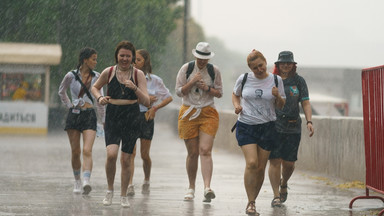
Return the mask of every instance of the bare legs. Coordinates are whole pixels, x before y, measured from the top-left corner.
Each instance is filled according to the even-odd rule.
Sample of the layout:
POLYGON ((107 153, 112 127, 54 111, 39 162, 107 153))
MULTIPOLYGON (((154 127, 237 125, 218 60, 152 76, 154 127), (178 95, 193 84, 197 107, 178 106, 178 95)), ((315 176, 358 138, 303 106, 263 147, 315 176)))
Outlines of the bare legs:
POLYGON ((93 163, 92 156, 92 152, 93 146, 95 139, 96 135, 96 131, 92 130, 84 130, 83 133, 83 171, 86 170, 92 171, 93 163))
POLYGON ((81 153, 80 138, 81 134, 80 131, 71 129, 68 129, 67 132, 71 148, 71 162, 73 170, 80 170, 81 168, 81 157, 80 159, 81 153))
POLYGON ((244 176, 244 183, 249 203, 250 202, 254 202, 257 197, 262 186, 264 179, 265 169, 268 159, 270 152, 262 149, 258 145, 254 144, 249 144, 241 147, 246 161, 246 164, 244 176))
POLYGON ((130 169, 131 163, 130 165, 131 159, 131 154, 121 152, 121 156, 120 160, 121 164, 121 196, 126 196, 130 177, 130 169))
MULTIPOLYGON (((92 130, 84 130, 83 133, 83 162, 82 171, 87 170, 92 171, 93 162, 92 157, 92 150, 96 134, 96 131, 92 130)), ((77 130, 69 129, 67 131, 72 153, 71 156, 71 161, 73 170, 80 170, 81 168, 81 147, 80 142, 81 132, 77 130)))
MULTIPOLYGON (((152 162, 150 156, 150 154, 151 140, 144 139, 140 139, 141 143, 140 148, 141 153, 141 157, 143 161, 144 180, 149 182, 150 178, 152 162)), ((134 161, 136 154, 136 144, 133 153, 131 157, 130 175, 129 185, 132 185, 133 183, 134 167, 134 161)))
POLYGON ((119 145, 111 144, 106 147, 107 151, 107 157, 105 166, 106 174, 107 178, 108 190, 113 191, 114 189, 114 182, 116 170, 116 163, 119 149, 119 145))
POLYGON ((279 188, 280 184, 282 185, 284 186, 288 184, 288 181, 292 175, 295 168, 295 162, 282 160, 283 159, 271 159, 270 162, 269 172, 269 176, 272 188, 274 195, 274 197, 278 197, 280 196, 280 192, 282 193, 286 193, 287 192, 287 188, 283 188, 279 192, 279 188), (281 179, 281 183, 280 183, 280 179, 281 179))
POLYGON ((150 156, 150 154, 151 140, 143 139, 141 139, 141 157, 143 161, 144 181, 148 181, 150 180, 150 176, 152 163, 150 156))
MULTIPOLYGON (((108 187, 108 190, 113 191, 114 189, 114 182, 116 170, 116 163, 119 150, 119 145, 115 144, 111 144, 107 146, 107 158, 105 167, 106 171, 108 187)), ((127 153, 121 152, 121 160, 120 158, 121 166, 121 196, 126 196, 127 189, 130 177, 131 156, 132 155, 127 153)))
POLYGON ((279 188, 281 176, 281 159, 271 159, 270 162, 268 173, 274 196, 275 197, 280 197, 280 193, 279 188))
POLYGON ((186 160, 186 168, 188 176, 189 182, 189 189, 195 189, 195 185, 198 166, 198 159, 200 155, 201 169, 205 188, 210 188, 211 178, 212 178, 213 166, 212 156, 211 154, 213 145, 214 137, 207 134, 203 132, 199 132, 199 137, 185 140, 184 139, 188 154, 186 160))

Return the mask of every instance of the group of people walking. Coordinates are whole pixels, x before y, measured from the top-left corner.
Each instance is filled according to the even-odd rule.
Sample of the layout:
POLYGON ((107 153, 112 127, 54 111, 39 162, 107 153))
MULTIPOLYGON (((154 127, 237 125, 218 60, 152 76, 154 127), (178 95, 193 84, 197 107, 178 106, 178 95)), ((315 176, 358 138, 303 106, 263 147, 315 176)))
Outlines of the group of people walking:
MULTIPOLYGON (((79 62, 76 69, 66 74, 59 88, 59 94, 62 102, 69 110, 65 126, 72 151, 72 167, 75 180, 73 192, 88 195, 92 189, 90 182, 92 167, 92 148, 96 134, 97 123, 104 125, 107 158, 105 166, 108 187, 102 204, 107 206, 112 204, 117 161, 120 144, 121 182, 120 202, 122 207, 130 207, 128 197, 135 194, 133 182, 134 160, 136 153, 136 141, 140 138, 140 151, 143 162, 144 179, 142 186, 142 193, 149 192, 151 167, 150 149, 154 131, 154 120, 157 110, 167 105, 174 99, 160 77, 152 73, 152 67, 149 52, 143 49, 137 50, 130 41, 120 41, 115 50, 115 65, 106 68, 100 73, 94 71, 97 61, 97 51, 91 48, 84 48, 80 51, 79 62), (83 141, 83 150, 81 150, 81 133, 83 141), (66 95, 69 88, 71 99, 66 95), (81 153, 83 157, 83 164, 81 160, 81 153)), ((247 56, 247 62, 250 72, 240 75, 235 84, 232 96, 232 102, 238 118, 235 127, 238 144, 243 151, 246 164, 244 175, 244 184, 248 200, 245 214, 258 215, 255 202, 264 181, 265 169, 269 159, 270 163, 268 172, 273 192, 272 207, 277 207, 287 200, 287 189, 288 181, 293 172, 301 136, 300 102, 304 112, 310 137, 314 131, 306 81, 296 73, 296 64, 291 51, 280 52, 273 74, 267 71, 267 61, 261 52, 254 50, 247 56)), ((182 100, 178 118, 178 135, 184 141, 187 152, 186 167, 189 184, 183 200, 189 201, 194 199, 199 158, 204 185, 204 202, 211 202, 216 196, 211 184, 213 169, 212 150, 215 136, 219 126, 219 114, 215 107, 214 98, 221 98, 223 94, 223 85, 219 68, 208 61, 215 55, 208 42, 199 42, 192 51, 195 60, 184 64, 177 74, 175 92, 182 100)))

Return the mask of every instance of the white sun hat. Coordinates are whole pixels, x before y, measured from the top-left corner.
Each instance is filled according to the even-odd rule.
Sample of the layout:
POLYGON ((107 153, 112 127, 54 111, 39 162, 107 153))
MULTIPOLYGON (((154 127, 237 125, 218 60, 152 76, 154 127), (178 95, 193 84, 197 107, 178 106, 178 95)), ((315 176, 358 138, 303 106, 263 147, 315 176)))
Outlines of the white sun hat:
POLYGON ((196 49, 194 49, 193 48, 192 53, 196 58, 203 59, 208 59, 212 58, 215 54, 213 51, 212 53, 209 43, 205 42, 200 42, 196 45, 196 49))

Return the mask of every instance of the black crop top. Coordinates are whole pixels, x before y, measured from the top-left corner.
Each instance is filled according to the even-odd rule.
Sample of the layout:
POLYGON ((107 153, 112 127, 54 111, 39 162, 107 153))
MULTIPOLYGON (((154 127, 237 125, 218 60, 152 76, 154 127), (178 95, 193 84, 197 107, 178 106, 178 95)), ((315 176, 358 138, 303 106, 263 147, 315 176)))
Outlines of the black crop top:
MULTIPOLYGON (((119 99, 136 100, 138 99, 137 96, 133 90, 120 83, 117 79, 116 74, 115 74, 111 81, 108 84, 107 88, 108 96, 109 96, 113 99, 119 99)), ((133 78, 131 77, 130 81, 134 82, 133 78)), ((134 69, 134 73, 137 73, 136 69, 135 71, 134 69)))

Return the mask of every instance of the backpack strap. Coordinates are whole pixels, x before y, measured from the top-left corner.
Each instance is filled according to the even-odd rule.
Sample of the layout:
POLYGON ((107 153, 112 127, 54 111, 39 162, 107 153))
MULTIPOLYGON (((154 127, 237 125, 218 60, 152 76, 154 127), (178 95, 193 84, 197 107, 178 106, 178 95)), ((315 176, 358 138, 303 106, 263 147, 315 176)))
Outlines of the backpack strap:
POLYGON ((137 77, 137 73, 138 73, 136 68, 134 68, 134 82, 136 85, 137 87, 138 85, 137 77))
POLYGON ((215 78, 214 68, 212 64, 208 63, 207 65, 207 69, 210 76, 212 80, 212 84, 214 82, 215 78))
POLYGON ((111 66, 109 71, 108 78, 108 82, 109 84, 109 80, 111 76, 114 66, 111 66))
MULTIPOLYGON (((207 65, 207 69, 208 73, 210 76, 212 80, 212 84, 214 82, 215 78, 214 68, 212 64, 208 63, 207 65)), ((188 68, 186 74, 186 79, 188 79, 193 70, 195 65, 195 61, 190 61, 188 64, 188 68)))
MULTIPOLYGON (((108 84, 113 70, 114 66, 111 66, 109 72, 108 76, 108 80, 107 82, 108 84)), ((108 91, 108 86, 107 88, 107 94, 105 95, 109 96, 108 91)))
POLYGON ((190 61, 188 64, 188 68, 186 74, 186 79, 188 80, 189 77, 193 70, 194 69, 195 61, 190 61))
POLYGON ((241 83, 241 92, 240 96, 242 96, 242 92, 248 76, 248 73, 245 73, 243 77, 243 79, 241 83))
POLYGON ((76 71, 76 73, 74 69, 72 72, 74 74, 75 78, 78 82, 80 82, 81 85, 88 97, 91 101, 93 104, 94 102, 92 96, 89 91, 85 84, 83 83, 77 73, 78 73, 79 70, 76 71))
MULTIPOLYGON (((241 85, 241 95, 242 97, 242 92, 248 76, 248 73, 245 73, 242 80, 241 85)), ((275 73, 274 76, 275 86, 278 87, 278 81, 277 76, 275 73)), ((236 122, 231 129, 231 133, 232 132, 236 129, 237 126, 237 122, 236 122)))
POLYGON ((278 87, 278 82, 277 75, 275 73, 274 76, 275 86, 278 87))

